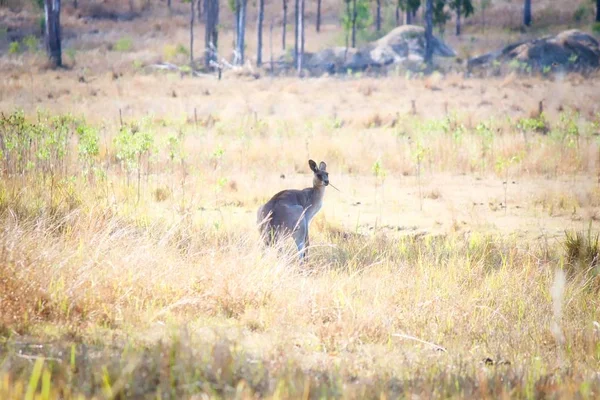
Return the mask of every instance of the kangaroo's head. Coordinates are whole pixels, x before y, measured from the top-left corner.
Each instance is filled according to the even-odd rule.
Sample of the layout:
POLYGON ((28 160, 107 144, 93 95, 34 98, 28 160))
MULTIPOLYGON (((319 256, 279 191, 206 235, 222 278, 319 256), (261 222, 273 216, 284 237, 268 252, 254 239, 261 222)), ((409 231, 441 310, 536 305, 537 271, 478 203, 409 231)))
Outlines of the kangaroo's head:
POLYGON ((314 174, 313 181, 313 185, 316 187, 329 186, 329 181, 328 173, 326 170, 326 163, 322 161, 318 166, 318 168, 314 160, 309 160, 309 165, 314 174))

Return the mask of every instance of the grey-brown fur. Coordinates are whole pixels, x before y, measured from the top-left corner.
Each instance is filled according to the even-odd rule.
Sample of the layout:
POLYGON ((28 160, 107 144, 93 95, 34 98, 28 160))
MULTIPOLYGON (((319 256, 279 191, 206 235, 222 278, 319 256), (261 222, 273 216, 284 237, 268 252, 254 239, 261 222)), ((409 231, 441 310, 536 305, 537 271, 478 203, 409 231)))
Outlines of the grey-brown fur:
POLYGON ((285 190, 276 194, 265 204, 258 209, 257 220, 261 234, 267 245, 271 245, 285 236, 291 234, 297 245, 301 260, 306 256, 309 243, 309 226, 312 219, 322 206, 325 189, 329 184, 329 180, 325 162, 321 162, 318 168, 314 160, 309 160, 309 165, 313 173, 313 187, 300 190, 285 190))

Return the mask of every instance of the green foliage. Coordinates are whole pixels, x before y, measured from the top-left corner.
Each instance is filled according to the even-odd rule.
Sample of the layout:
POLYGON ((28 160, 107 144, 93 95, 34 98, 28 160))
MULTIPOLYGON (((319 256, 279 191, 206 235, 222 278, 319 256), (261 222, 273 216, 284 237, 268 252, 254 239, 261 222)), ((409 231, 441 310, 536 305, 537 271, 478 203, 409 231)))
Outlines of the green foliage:
POLYGON ((405 11, 410 11, 415 12, 420 8, 421 4, 421 0, 398 0, 398 4, 401 10, 405 11))
POLYGON ((189 55, 189 51, 187 47, 181 44, 175 45, 174 45, 168 44, 170 45, 166 45, 163 49, 163 54, 165 59, 170 61, 175 59, 178 55, 182 55, 188 57, 189 55))
POLYGON ((433 22, 434 26, 437 26, 439 30, 441 35, 443 36, 445 26, 447 22, 451 18, 451 14, 446 10, 446 0, 435 0, 433 4, 433 22))
POLYGON ((585 4, 580 4, 576 9, 574 13, 573 14, 573 19, 577 22, 581 22, 585 20, 590 11, 589 7, 585 4))
POLYGON ((347 34, 351 34, 354 14, 356 11, 356 30, 358 35, 373 23, 370 12, 370 4, 368 0, 356 0, 356 10, 353 9, 353 1, 346 1, 346 2, 350 11, 349 15, 345 6, 342 12, 341 20, 344 31, 347 34))
POLYGON ((481 139, 481 161, 482 171, 485 167, 485 163, 489 153, 492 149, 494 137, 494 133, 492 129, 491 124, 483 122, 483 123, 478 124, 475 130, 477 134, 481 139))
POLYGON ((142 156, 147 155, 151 152, 154 142, 154 138, 152 134, 149 130, 148 124, 144 121, 141 127, 134 124, 128 125, 124 125, 121 129, 119 133, 114 139, 114 143, 117 153, 117 158, 124 163, 128 171, 132 171, 141 168, 141 160, 142 156))
POLYGON ((95 160, 99 154, 99 136, 97 130, 89 126, 83 124, 77 127, 76 131, 78 138, 78 155, 84 166, 84 173, 90 172, 94 165, 95 160))
POLYGON ((28 36, 24 38, 23 42, 27 48, 29 52, 33 53, 37 51, 38 49, 38 39, 33 35, 28 35, 28 36))
POLYGON ((380 159, 378 158, 375 162, 372 167, 372 171, 376 179, 381 179, 382 181, 384 180, 387 173, 383 167, 383 165, 380 159))
POLYGON ((592 32, 594 32, 596 34, 600 35, 600 22, 597 22, 592 25, 592 32))
POLYGON ((44 0, 31 0, 33 4, 34 5, 38 8, 43 10, 44 8, 44 0))
POLYGON ((475 10, 473 5, 472 0, 451 0, 449 4, 449 7, 453 10, 457 10, 459 7, 462 15, 466 17, 473 15, 475 10))
POLYGON ((9 54, 13 55, 19 53, 20 51, 20 43, 16 41, 14 41, 10 43, 9 48, 9 54))
POLYGON ((132 50, 133 46, 133 42, 131 38, 127 37, 126 37, 118 39, 114 44, 113 47, 114 52, 115 51, 124 52, 128 52, 132 50))
POLYGON ((520 119, 517 123, 517 129, 527 132, 538 132, 545 133, 548 129, 548 123, 543 112, 539 117, 535 118, 524 118, 520 119))
POLYGON ((0 118, 0 159, 4 164, 4 171, 9 175, 30 172, 52 173, 66 168, 65 160, 68 156, 70 139, 77 128, 79 122, 69 115, 51 117, 43 113, 38 113, 36 122, 26 121, 23 111, 18 111, 0 118))
POLYGON ((553 136, 562 141, 569 147, 578 147, 579 142, 580 132, 578 122, 580 116, 578 112, 571 110, 569 111, 565 111, 560 113, 558 123, 556 128, 553 132, 553 136))

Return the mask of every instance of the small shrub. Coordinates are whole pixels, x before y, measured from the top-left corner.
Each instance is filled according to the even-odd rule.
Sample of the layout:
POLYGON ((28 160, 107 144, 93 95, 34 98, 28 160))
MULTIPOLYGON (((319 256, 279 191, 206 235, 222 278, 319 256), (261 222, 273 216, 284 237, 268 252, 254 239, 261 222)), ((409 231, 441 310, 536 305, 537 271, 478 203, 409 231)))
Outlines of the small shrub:
POLYGON ((158 202, 162 202, 166 200, 170 197, 171 193, 170 189, 165 187, 157 187, 153 192, 153 196, 155 201, 158 202))
POLYGON ((124 52, 128 52, 132 50, 133 44, 133 43, 132 39, 128 37, 124 37, 116 41, 112 47, 114 51, 124 52))
POLYGON ((9 54, 13 54, 12 55, 16 54, 20 52, 20 43, 15 41, 13 42, 11 42, 9 46, 9 54))
POLYGON ((37 51, 38 49, 38 42, 37 38, 33 35, 28 35, 28 36, 24 38, 23 42, 27 48, 29 52, 33 53, 37 51))
POLYGON ((584 280, 589 281, 591 285, 600 288, 600 233, 592 234, 591 223, 587 232, 581 231, 577 232, 565 231, 565 240, 564 244, 567 262, 567 272, 571 274, 583 273, 584 280))
POLYGON ((582 4, 578 6, 573 15, 573 19, 577 22, 581 22, 584 21, 589 13, 589 10, 587 6, 583 4, 582 4))

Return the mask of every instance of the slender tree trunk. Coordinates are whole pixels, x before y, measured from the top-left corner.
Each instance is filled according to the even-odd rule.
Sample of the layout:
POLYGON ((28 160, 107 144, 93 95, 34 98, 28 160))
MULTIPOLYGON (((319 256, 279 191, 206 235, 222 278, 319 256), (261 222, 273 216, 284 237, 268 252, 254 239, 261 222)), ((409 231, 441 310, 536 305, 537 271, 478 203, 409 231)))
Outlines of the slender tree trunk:
POLYGON ((47 52, 51 63, 55 67, 62 67, 61 37, 60 20, 60 0, 45 0, 45 40, 47 52))
POLYGON ((294 35, 294 64, 296 67, 298 62, 299 42, 299 1, 301 0, 294 0, 294 35))
POLYGON ((212 0, 206 0, 205 7, 205 15, 206 19, 205 28, 205 68, 210 69, 212 57, 212 31, 213 15, 212 0))
POLYGON ((274 23, 273 19, 271 19, 270 28, 269 44, 270 58, 270 68, 271 74, 272 76, 274 71, 273 56, 273 35, 274 23))
POLYGON ((297 65, 298 73, 302 71, 303 66, 304 44, 304 10, 305 0, 299 0, 298 25, 298 40, 299 44, 298 47, 297 65))
POLYGON ((461 32, 461 5, 460 1, 457 2, 456 11, 456 36, 460 36, 461 32))
POLYGON ((240 12, 240 33, 239 48, 238 50, 240 54, 240 65, 243 65, 245 60, 244 56, 245 50, 245 39, 246 17, 246 10, 247 0, 240 0, 241 7, 240 12))
POLYGON ((202 22, 203 9, 207 8, 206 7, 206 0, 197 0, 197 15, 199 23, 201 20, 202 22))
POLYGON ((399 5, 397 2, 395 9, 395 14, 396 26, 400 26, 401 22, 400 9, 399 5))
POLYGON ((425 57, 424 61, 430 68, 432 64, 433 48, 432 38, 433 26, 433 0, 426 0, 425 17, 425 39, 426 43, 425 50, 425 57))
POLYGON ((600 22, 600 0, 596 0, 596 16, 595 20, 596 22, 600 22))
POLYGON ((381 0, 377 0, 376 5, 376 30, 377 32, 381 31, 381 0))
POLYGON ((171 9, 172 1, 171 0, 167 0, 167 5, 169 9, 171 9))
POLYGON ((219 8, 219 0, 206 0, 205 7, 206 22, 205 31, 205 64, 208 69, 211 65, 211 61, 216 61, 216 54, 218 46, 218 30, 219 8))
POLYGON ((317 0, 317 7, 316 26, 316 31, 319 32, 320 32, 321 22, 321 6, 322 0, 317 0))
POLYGON ((234 63, 232 64, 237 65, 239 62, 239 58, 240 56, 239 51, 240 29, 240 18, 241 0, 235 0, 235 25, 236 23, 235 32, 235 45, 234 52, 235 50, 234 59, 234 63))
POLYGON ((190 66, 194 67, 193 66, 194 60, 194 50, 193 52, 194 46, 194 31, 195 9, 195 1, 197 0, 191 0, 190 3, 190 66))
POLYGON ((78 0, 74 0, 73 3, 74 8, 77 9, 78 7, 78 0))
POLYGON ((262 44, 263 34, 262 34, 264 15, 264 0, 259 0, 259 7, 257 21, 257 59, 256 63, 259 67, 262 63, 262 44))
POLYGON ((356 33, 357 13, 357 0, 352 0, 353 7, 352 16, 352 47, 355 48, 356 46, 356 33))
POLYGON ((524 9, 523 22, 525 26, 530 26, 532 22, 532 21, 531 0, 525 0, 524 3, 524 9))
MULTIPOLYGON (((350 30, 346 25, 345 30, 345 46, 346 48, 344 56, 344 63, 346 60, 349 46, 350 34, 350 30)), ((351 20, 351 15, 350 0, 345 0, 346 5, 346 9, 347 21, 350 22, 351 20)))
POLYGON ((408 9, 406 11, 406 25, 412 25, 412 11, 408 9))
POLYGON ((485 16, 485 0, 481 0, 481 12, 482 20, 481 25, 483 34, 485 31, 485 23, 486 25, 485 16))
POLYGON ((282 32, 282 48, 285 52, 286 46, 286 40, 287 22, 288 2, 288 0, 283 0, 283 11, 282 32))

